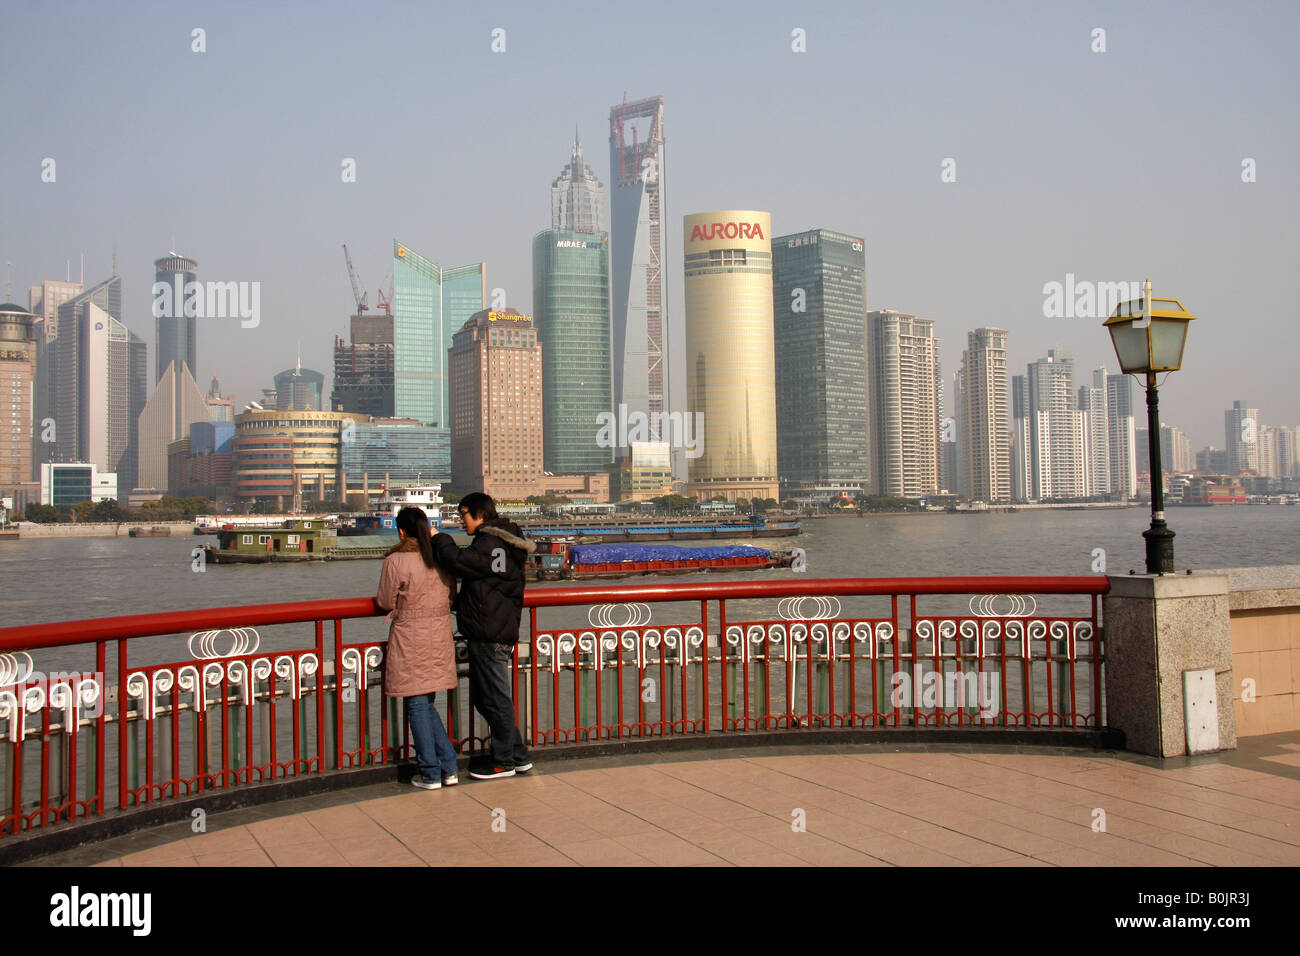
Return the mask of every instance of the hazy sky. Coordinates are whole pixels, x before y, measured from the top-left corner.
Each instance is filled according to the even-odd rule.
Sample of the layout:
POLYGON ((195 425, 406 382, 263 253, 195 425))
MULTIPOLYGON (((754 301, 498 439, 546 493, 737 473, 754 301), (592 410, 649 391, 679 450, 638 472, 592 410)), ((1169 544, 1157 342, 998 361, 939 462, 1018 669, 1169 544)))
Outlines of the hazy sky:
POLYGON ((245 330, 233 319, 200 321, 198 381, 217 375, 242 406, 293 361, 300 340, 303 364, 331 375, 333 334, 344 334, 353 302, 340 244, 346 242, 373 304, 390 271, 394 237, 448 267, 485 259, 489 286, 505 289, 508 306, 531 310, 531 236, 549 226, 549 184, 566 162, 575 122, 595 171, 608 187, 608 111, 615 101, 664 95, 669 307, 675 328, 682 322, 681 217, 729 207, 770 210, 777 235, 821 226, 866 238, 869 308, 893 308, 935 318, 948 386, 969 330, 985 324, 1008 328, 1011 373, 1058 345, 1073 348, 1081 385, 1095 365, 1117 365, 1100 318, 1046 318, 1044 283, 1153 280, 1156 295, 1178 295, 1195 315, 1184 363, 1161 390, 1164 419, 1187 430, 1195 447, 1224 444, 1223 410, 1238 398, 1258 407, 1265 424, 1300 424, 1296 314, 1300 207, 1297 180, 1298 3, 580 3, 6 3, 0 36, 5 118, 0 156, 0 255, 12 263, 13 299, 26 306, 28 285, 84 268, 88 283, 108 277, 115 241, 127 324, 153 347, 152 262, 171 247, 199 261, 199 279, 261 282, 261 325, 245 330), (343 159, 356 159, 357 182, 341 182, 343 159), (44 158, 55 159, 56 182, 41 182, 44 158), (192 52, 194 28, 205 30, 206 53, 192 52), (956 182, 940 180, 946 158, 955 160, 956 182), (492 52, 493 29, 504 29, 505 52, 492 52), (1255 182, 1243 182, 1243 160, 1254 159, 1255 182))

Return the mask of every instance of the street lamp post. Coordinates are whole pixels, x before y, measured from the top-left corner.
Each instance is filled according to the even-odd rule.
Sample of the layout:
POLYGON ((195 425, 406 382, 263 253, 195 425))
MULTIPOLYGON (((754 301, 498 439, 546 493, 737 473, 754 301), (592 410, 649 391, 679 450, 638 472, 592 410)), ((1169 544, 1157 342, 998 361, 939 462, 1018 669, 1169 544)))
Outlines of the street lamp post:
POLYGON ((1147 574, 1173 573, 1174 569, 1173 533, 1167 526, 1164 512, 1163 477, 1160 449, 1157 372, 1175 371, 1180 368, 1189 323, 1196 317, 1186 311, 1178 300, 1170 298, 1152 299, 1151 284, 1147 279, 1143 298, 1118 304, 1106 322, 1122 371, 1126 374, 1145 374, 1146 380, 1149 455, 1151 466, 1151 499, 1152 515, 1150 528, 1144 532, 1147 574))

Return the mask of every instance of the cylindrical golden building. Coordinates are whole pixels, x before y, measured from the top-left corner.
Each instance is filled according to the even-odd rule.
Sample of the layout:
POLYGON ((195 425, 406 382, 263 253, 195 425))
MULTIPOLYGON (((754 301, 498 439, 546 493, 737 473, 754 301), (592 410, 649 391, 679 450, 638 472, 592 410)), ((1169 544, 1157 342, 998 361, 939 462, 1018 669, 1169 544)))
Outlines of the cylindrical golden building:
POLYGON ((708 500, 719 495, 732 502, 738 498, 778 498, 771 235, 770 213, 747 210, 727 210, 684 217, 685 325, 688 412, 693 429, 703 426, 702 440, 689 456, 688 494, 708 500))

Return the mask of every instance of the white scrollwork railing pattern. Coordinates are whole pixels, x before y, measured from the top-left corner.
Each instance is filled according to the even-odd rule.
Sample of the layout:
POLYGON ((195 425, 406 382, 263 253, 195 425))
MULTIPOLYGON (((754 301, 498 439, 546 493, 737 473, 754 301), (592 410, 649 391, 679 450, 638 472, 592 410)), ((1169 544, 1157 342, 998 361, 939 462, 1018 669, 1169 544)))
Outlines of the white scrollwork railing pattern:
POLYGON ((21 651, 10 653, 0 653, 0 687, 24 684, 33 672, 34 665, 31 656, 26 652, 21 651))
POLYGON ((341 662, 343 666, 354 681, 354 686, 363 691, 368 688, 368 675, 370 670, 377 669, 381 666, 383 659, 383 649, 381 645, 372 645, 363 649, 354 647, 344 648, 341 657, 341 662))
POLYGON ((256 653, 260 645, 260 636, 254 628, 229 628, 204 631, 191 635, 188 642, 190 653, 193 658, 207 660, 246 656, 256 653), (218 650, 217 643, 222 634, 229 634, 231 639, 230 648, 224 652, 218 650))

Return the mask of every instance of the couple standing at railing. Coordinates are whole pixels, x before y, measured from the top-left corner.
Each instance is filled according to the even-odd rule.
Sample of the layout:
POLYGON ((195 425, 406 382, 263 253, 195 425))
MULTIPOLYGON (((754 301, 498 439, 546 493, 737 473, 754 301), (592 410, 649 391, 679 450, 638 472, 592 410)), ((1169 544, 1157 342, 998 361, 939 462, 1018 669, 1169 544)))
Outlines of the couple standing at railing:
POLYGON ((384 559, 377 597, 379 608, 393 612, 385 661, 385 695, 404 699, 420 772, 411 779, 414 786, 432 790, 457 783, 457 756, 435 705, 436 692, 456 688, 458 681, 451 621, 453 602, 461 635, 468 641, 470 703, 483 715, 491 730, 490 752, 470 760, 470 776, 487 780, 531 771, 532 763, 515 721, 511 690, 510 667, 521 619, 527 553, 536 549, 513 522, 499 517, 492 498, 478 491, 463 498, 459 506, 460 520, 473 542, 463 550, 444 532, 431 537, 426 513, 415 507, 402 508, 395 519, 401 542, 384 559))

